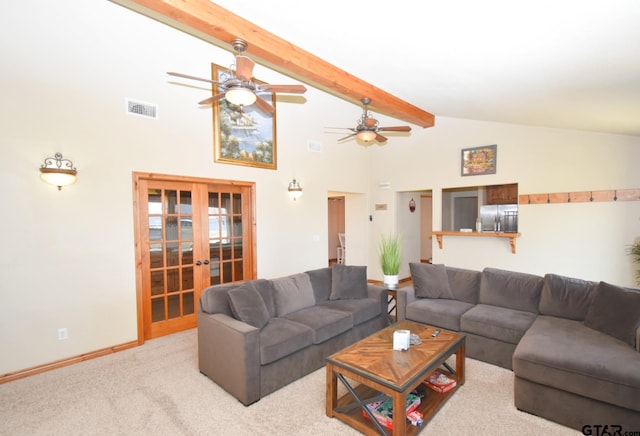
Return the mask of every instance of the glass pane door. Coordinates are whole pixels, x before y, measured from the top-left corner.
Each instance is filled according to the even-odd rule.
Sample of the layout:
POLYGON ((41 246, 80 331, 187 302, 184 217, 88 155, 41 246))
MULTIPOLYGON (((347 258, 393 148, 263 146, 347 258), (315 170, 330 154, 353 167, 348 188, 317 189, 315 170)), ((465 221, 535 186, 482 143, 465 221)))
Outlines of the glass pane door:
POLYGON ((210 265, 209 284, 212 285, 237 281, 245 279, 243 253, 244 255, 242 194, 217 190, 213 191, 211 186, 208 193, 208 238, 210 265))
POLYGON ((195 327, 197 323, 197 306, 201 291, 211 285, 255 278, 254 242, 255 222, 253 211, 253 184, 233 182, 206 183, 201 179, 181 178, 177 180, 149 176, 137 178, 135 182, 136 196, 136 271, 138 278, 138 295, 142 315, 139 321, 139 332, 147 339, 195 327))
POLYGON ((193 254, 194 242, 192 196, 191 190, 151 188, 147 192, 147 203, 149 242, 148 252, 149 257, 151 318, 152 323, 178 318, 195 313, 194 282, 194 258, 193 254))

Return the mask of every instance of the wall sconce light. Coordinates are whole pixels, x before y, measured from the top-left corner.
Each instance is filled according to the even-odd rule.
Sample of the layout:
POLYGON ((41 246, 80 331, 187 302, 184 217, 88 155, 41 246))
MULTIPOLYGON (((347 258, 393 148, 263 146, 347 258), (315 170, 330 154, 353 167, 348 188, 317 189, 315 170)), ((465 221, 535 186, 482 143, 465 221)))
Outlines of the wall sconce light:
POLYGON ((67 186, 76 183, 77 179, 77 171, 72 162, 68 159, 64 159, 61 153, 56 153, 53 157, 49 157, 44 160, 44 164, 40 168, 41 178, 44 182, 58 187, 58 190, 61 190, 63 186, 67 186))
POLYGON ((294 201, 298 198, 301 197, 303 193, 301 187, 298 182, 294 179, 289 183, 288 188, 289 195, 294 201))

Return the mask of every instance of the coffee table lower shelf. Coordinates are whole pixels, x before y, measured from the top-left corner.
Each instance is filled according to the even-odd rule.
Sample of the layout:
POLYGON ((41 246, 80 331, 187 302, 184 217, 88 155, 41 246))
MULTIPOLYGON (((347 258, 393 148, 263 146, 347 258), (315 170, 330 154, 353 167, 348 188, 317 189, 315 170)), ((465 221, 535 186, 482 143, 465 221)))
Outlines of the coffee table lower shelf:
MULTIPOLYGON (((375 425, 368 419, 364 417, 362 409, 353 398, 351 394, 347 393, 338 399, 337 406, 333 413, 333 417, 338 419, 365 434, 369 434, 374 435, 379 433, 375 425), (340 412, 340 409, 348 408, 349 406, 353 406, 348 411, 340 412)), ((426 397, 422 399, 420 404, 416 410, 423 414, 423 422, 422 426, 414 426, 408 423, 406 426, 406 435, 416 435, 426 426, 428 422, 446 402, 449 398, 460 386, 456 386, 455 388, 445 393, 440 393, 427 388, 427 393, 426 397)), ((380 394, 379 392, 372 388, 363 384, 359 384, 354 390, 359 398, 370 398, 380 394)), ((387 429, 390 435, 393 430, 387 429)))

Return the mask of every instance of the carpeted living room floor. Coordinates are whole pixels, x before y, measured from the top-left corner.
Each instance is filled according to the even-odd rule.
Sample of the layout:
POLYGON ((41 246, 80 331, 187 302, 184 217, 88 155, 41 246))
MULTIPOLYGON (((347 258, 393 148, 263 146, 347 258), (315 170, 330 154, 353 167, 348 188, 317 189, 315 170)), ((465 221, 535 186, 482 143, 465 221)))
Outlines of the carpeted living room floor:
MULTIPOLYGON (((246 407, 198 372, 196 329, 149 341, 140 347, 0 385, 0 435, 294 435, 356 435, 361 433, 325 415, 325 369, 321 369, 246 407)), ((425 433, 440 435, 575 435, 581 433, 560 425, 516 410, 513 404, 513 375, 510 371, 472 359, 467 359, 467 381, 426 426, 425 433)))

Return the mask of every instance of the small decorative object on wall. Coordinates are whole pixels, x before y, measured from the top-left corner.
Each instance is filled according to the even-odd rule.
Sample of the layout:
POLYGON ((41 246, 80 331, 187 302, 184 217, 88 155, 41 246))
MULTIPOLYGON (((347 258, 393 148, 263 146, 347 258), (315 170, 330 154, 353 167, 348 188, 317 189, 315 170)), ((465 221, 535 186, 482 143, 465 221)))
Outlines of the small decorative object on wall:
POLYGON ((416 203, 413 198, 412 198, 409 203, 409 209, 411 213, 414 213, 416 209, 416 203))
MULTIPOLYGON (((214 145, 214 156, 215 162, 249 166, 277 170, 276 135, 276 105, 275 94, 271 94, 270 101, 274 109, 273 113, 263 112, 255 106, 245 106, 230 104, 227 99, 221 99, 213 103, 214 145)), ((229 72, 225 68, 212 64, 212 80, 222 82, 228 80, 229 72)), ((214 84, 213 89, 214 95, 220 92, 214 84)), ((264 83, 254 79, 252 80, 259 84, 264 83)))
POLYGON ((497 149, 497 145, 489 145, 485 146, 462 149, 461 156, 461 175, 466 176, 492 174, 496 174, 497 149))

